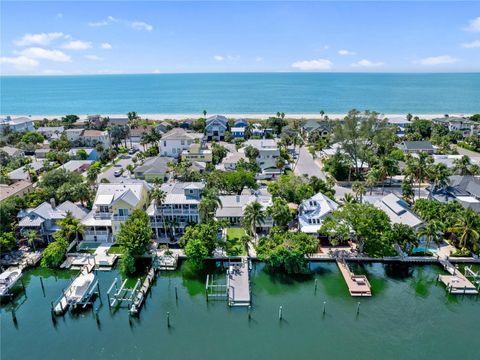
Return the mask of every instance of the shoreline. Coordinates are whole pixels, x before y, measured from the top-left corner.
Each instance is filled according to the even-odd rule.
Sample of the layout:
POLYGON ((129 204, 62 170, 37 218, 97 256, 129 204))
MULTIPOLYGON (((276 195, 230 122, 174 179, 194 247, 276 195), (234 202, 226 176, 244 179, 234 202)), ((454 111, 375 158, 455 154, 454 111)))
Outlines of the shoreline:
MULTIPOLYGON (((190 113, 178 114, 155 114, 137 113, 142 119, 157 120, 155 121, 174 120, 197 119, 204 116, 201 114, 194 114, 190 113)), ((277 115, 274 113, 250 113, 228 113, 224 114, 220 113, 228 118, 244 118, 248 120, 262 120, 277 115)), ((305 113, 296 113, 292 114, 285 114, 285 119, 314 120, 322 120, 322 116, 319 114, 305 113)), ((68 114, 57 114, 59 115, 8 115, 13 117, 28 117, 35 121, 39 121, 45 119, 50 120, 59 119, 68 114)), ((414 117, 417 116, 422 119, 431 120, 435 118, 442 118, 445 114, 436 113, 424 114, 412 114, 414 117)), ((332 114, 326 113, 325 115, 331 120, 339 119, 345 117, 347 113, 338 113, 332 114)), ((406 118, 406 114, 390 113, 392 114, 381 114, 381 117, 392 118, 406 118)), ((100 114, 101 116, 113 118, 124 117, 128 116, 125 114, 117 114, 110 113, 106 114, 100 114)), ((456 113, 451 113, 449 117, 456 117, 460 116, 464 117, 473 115, 474 114, 456 113)), ((95 115, 93 114, 76 114, 82 121, 90 115, 95 115)), ((214 115, 214 113, 210 114, 207 113, 207 117, 214 115)), ((9 114, 1 114, 3 118, 9 114)))

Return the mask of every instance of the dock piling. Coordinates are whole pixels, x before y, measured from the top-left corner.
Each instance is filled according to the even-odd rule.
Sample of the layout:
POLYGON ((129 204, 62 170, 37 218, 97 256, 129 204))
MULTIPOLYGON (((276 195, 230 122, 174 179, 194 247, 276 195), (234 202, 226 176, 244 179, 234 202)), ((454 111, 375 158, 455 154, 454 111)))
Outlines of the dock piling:
POLYGON ((45 291, 42 277, 39 277, 42 290, 43 294, 44 298, 45 296, 45 291))
POLYGON ((248 309, 248 319, 251 320, 251 307, 249 304, 248 309))
POLYGON ((323 304, 323 315, 325 315, 326 311, 326 301, 324 301, 323 304))
POLYGON ((280 321, 282 320, 283 316, 283 307, 281 306, 280 305, 279 310, 278 316, 280 321))
POLYGON ((167 327, 170 328, 170 314, 171 313, 167 312, 167 327))
POLYGON ((12 319, 15 325, 16 323, 17 325, 17 319, 15 311, 15 310, 13 307, 11 314, 12 312, 12 319))
POLYGON ((360 307, 360 302, 358 302, 357 305, 357 313, 356 311, 357 315, 359 315, 360 307))
POLYGON ((315 295, 317 291, 317 285, 318 279, 315 279, 314 292, 315 295))

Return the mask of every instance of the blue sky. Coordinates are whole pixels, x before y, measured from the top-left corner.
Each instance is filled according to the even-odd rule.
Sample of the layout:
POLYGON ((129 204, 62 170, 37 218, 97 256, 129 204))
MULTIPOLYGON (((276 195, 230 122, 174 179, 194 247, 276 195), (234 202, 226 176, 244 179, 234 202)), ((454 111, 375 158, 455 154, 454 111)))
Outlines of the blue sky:
POLYGON ((1 2, 1 74, 73 74, 217 72, 320 71, 330 72, 361 71, 449 72, 464 71, 480 71, 480 4, 475 2, 253 2, 74 2, 1 2))

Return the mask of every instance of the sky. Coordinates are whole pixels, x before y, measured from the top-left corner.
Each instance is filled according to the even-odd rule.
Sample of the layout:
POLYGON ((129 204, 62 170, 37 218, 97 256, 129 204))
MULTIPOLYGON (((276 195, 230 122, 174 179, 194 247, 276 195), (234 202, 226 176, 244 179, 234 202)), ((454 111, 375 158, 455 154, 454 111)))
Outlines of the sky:
POLYGON ((426 2, 347 2, 343 1, 327 2, 274 2, 178 2, 151 1, 147 2, 108 1, 94 2, 47 2, 1 1, 0 70, 1 75, 61 75, 145 73, 241 72, 480 72, 480 3, 475 1, 465 2, 432 1, 426 2))

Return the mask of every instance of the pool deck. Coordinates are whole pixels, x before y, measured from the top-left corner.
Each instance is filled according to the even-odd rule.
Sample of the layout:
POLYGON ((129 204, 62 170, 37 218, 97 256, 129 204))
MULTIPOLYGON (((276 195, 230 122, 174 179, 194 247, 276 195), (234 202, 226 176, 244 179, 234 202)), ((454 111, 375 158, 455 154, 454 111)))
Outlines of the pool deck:
POLYGON ((356 275, 351 272, 346 262, 343 258, 337 258, 336 262, 344 278, 348 288, 351 296, 372 296, 371 287, 366 276, 364 275, 356 275))

